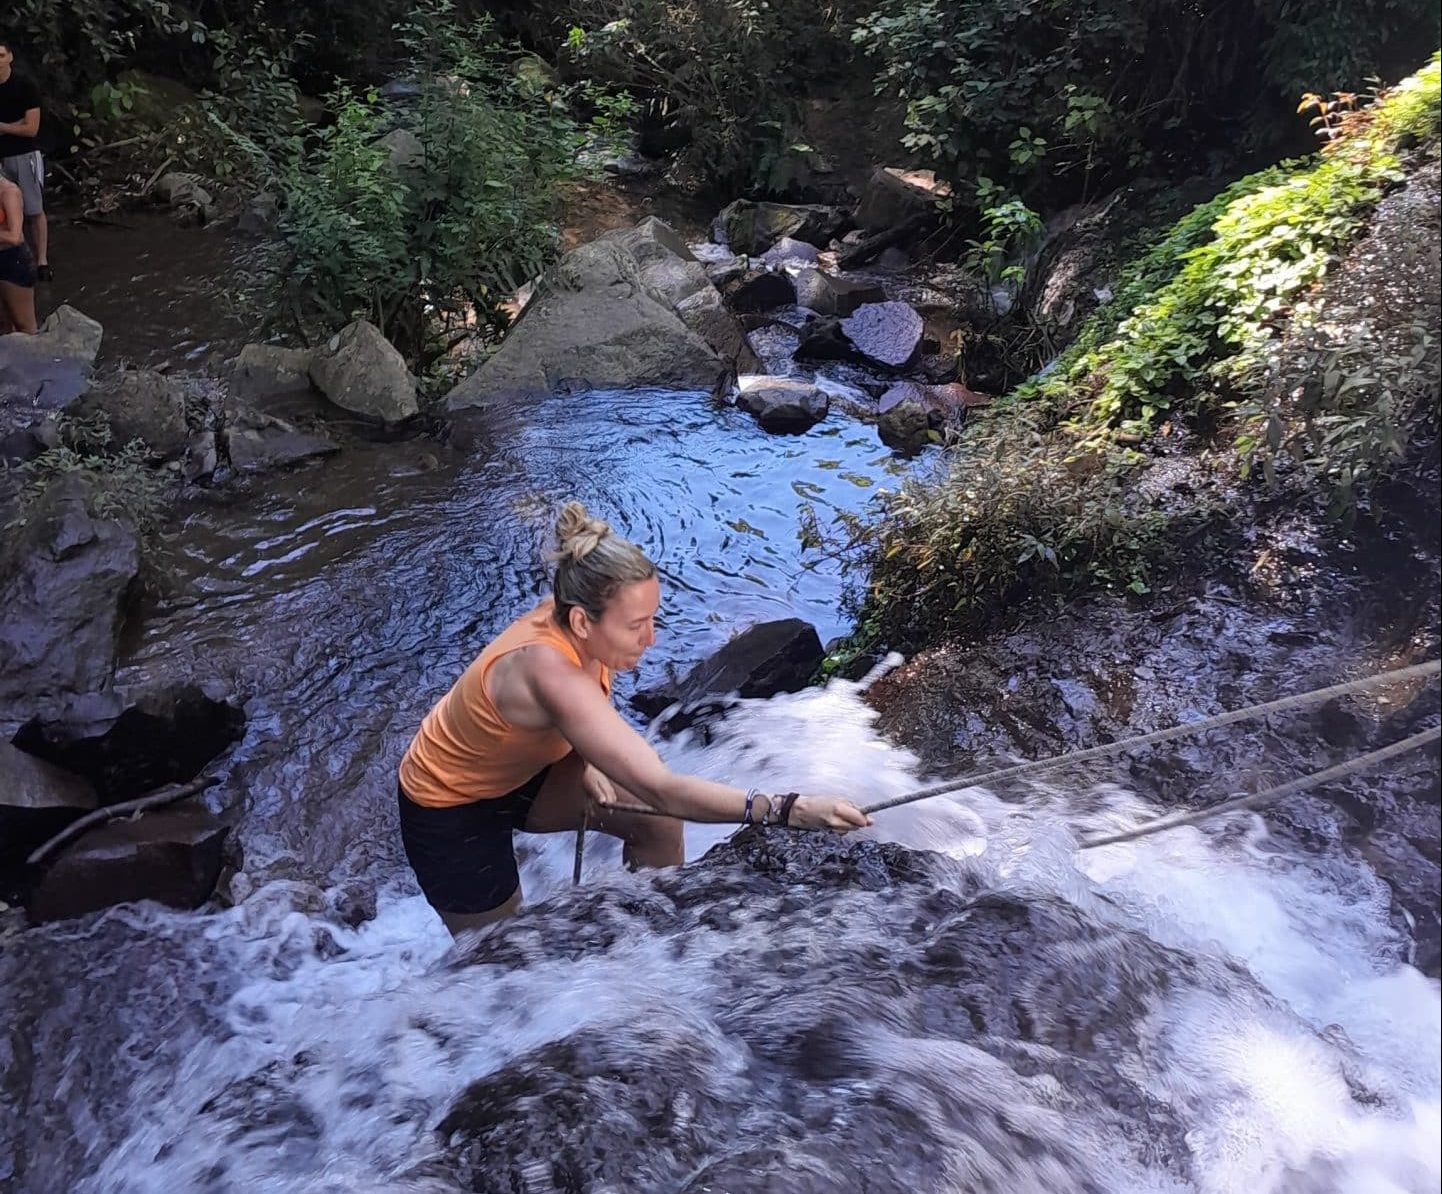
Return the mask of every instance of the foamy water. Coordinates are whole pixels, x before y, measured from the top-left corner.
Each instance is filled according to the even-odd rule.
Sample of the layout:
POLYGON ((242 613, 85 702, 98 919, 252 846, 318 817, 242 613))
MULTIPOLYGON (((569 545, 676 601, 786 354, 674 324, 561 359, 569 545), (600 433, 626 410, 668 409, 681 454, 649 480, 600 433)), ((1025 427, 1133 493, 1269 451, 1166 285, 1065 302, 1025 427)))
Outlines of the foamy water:
MULTIPOLYGON (((1082 1007, 1101 1046, 1077 1053, 1183 1129, 1185 1158, 1169 1163, 1127 1109, 1085 1105, 1070 1059, 1037 1040, 960 1039, 916 1026, 947 1021, 947 986, 876 996, 902 979, 893 965, 859 975, 856 962, 929 914, 925 893, 849 890, 802 893, 801 928, 737 884, 716 889, 730 923, 693 924, 684 934, 658 927, 665 899, 652 876, 623 874, 615 845, 591 835, 583 888, 570 887, 571 835, 523 841, 527 910, 466 965, 423 900, 394 884, 371 921, 351 929, 306 912, 292 885, 262 887, 236 908, 202 917, 144 913, 152 934, 200 942, 231 957, 244 978, 220 1010, 223 1029, 195 1038, 178 1073, 137 1072, 125 1138, 78 1188, 88 1192, 478 1190, 891 1190, 922 1180, 938 1191, 1200 1191, 1230 1194, 1425 1193, 1439 1189, 1439 1053, 1442 1031, 1438 984, 1401 962, 1382 884, 1362 863, 1340 855, 1302 856, 1244 818, 1082 853, 1077 839, 1162 812, 1127 792, 1058 785, 999 795, 975 789, 880 814, 869 837, 948 856, 938 881, 968 899, 989 892, 1034 908, 1073 908, 1086 935, 1041 943, 1018 1003, 1075 1014, 1070 978, 1106 970, 1118 993, 1117 1009, 1082 1007), (597 1073, 569 1075, 555 1050, 568 1044, 636 1076, 638 1094, 616 1086, 579 1125, 555 1109, 570 1083, 599 1091, 597 1073), (813 1074, 777 1066, 748 1022, 831 1025, 813 1074), (575 1184, 557 1155, 583 1139, 628 1151, 623 1184, 575 1184), (435 1129, 474 1083, 488 1093, 480 1146, 435 1129), (692 1177, 677 1176, 676 1140, 702 1141, 692 1177), (765 1161, 765 1142, 778 1138, 821 1144, 765 1161), (868 1124, 901 1108, 903 1128, 870 1139, 868 1124), (531 1097, 514 1094, 529 1071, 547 1075, 531 1097), (558 953, 574 931, 578 956, 558 953), (662 1079, 662 1059, 683 1077, 662 1079)), ((915 758, 879 738, 856 686, 836 681, 826 689, 742 705, 707 746, 685 739, 662 746, 673 766, 736 783, 843 793, 867 803, 920 787, 915 758)), ((728 837, 727 827, 687 827, 691 859, 728 837)))

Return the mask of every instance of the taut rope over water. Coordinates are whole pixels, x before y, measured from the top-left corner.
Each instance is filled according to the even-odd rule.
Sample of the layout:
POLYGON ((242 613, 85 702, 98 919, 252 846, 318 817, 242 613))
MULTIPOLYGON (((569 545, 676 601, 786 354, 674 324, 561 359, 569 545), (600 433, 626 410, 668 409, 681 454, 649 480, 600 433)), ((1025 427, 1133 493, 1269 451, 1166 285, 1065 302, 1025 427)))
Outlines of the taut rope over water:
MULTIPOLYGON (((969 788, 986 786, 1025 775, 1034 775, 1262 717, 1312 705, 1381 686, 1437 676, 1442 669, 1442 661, 1433 660, 1230 711, 1093 748, 961 777, 864 807, 868 815, 969 788)), ((1422 748, 1442 738, 1442 728, 1435 727, 1347 762, 1211 808, 1169 815, 1122 833, 1091 838, 1080 843, 1082 850, 1132 840, 1183 825, 1194 824, 1225 813, 1259 806, 1323 783, 1353 775, 1409 751, 1422 748)), ((628 803, 605 806, 608 810, 652 816, 673 816, 646 805, 628 803)), ((573 881, 579 883, 583 861, 585 826, 578 830, 573 881)))

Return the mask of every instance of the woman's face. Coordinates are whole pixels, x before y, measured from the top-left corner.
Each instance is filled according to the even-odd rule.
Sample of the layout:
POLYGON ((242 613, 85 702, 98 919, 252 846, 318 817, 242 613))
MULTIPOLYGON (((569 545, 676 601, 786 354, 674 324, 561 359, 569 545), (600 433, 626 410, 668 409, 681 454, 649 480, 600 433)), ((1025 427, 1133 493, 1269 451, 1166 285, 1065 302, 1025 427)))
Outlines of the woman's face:
POLYGON ((656 577, 624 586, 616 593, 598 621, 593 621, 579 609, 572 612, 573 629, 586 646, 587 651, 593 658, 612 671, 625 671, 635 667, 644 653, 655 641, 654 619, 659 606, 659 583, 656 577))

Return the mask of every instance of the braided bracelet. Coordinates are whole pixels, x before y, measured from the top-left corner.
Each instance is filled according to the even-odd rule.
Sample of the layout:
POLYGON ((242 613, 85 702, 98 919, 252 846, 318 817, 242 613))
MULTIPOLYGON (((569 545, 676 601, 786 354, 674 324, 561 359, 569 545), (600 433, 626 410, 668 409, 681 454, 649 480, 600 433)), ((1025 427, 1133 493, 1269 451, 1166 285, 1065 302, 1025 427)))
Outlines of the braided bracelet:
POLYGON ((753 813, 753 808, 755 797, 759 794, 757 789, 751 788, 746 793, 744 810, 741 823, 744 825, 750 825, 754 824, 753 813))
POLYGON ((780 825, 784 827, 788 826, 791 813, 795 804, 799 798, 799 792, 789 792, 782 799, 777 820, 780 825))

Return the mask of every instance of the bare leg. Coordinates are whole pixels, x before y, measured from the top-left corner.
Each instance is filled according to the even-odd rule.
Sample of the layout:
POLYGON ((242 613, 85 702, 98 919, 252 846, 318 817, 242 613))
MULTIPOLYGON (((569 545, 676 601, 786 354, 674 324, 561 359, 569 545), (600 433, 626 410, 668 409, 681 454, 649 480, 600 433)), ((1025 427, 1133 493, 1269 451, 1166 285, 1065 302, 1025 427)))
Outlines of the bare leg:
POLYGON ((454 938, 459 939, 463 933, 475 931, 487 925, 514 915, 521 903, 521 892, 519 888, 503 905, 486 912, 473 914, 450 912, 436 910, 438 914, 454 938))
POLYGON ((42 211, 26 219, 28 237, 37 266, 46 266, 48 262, 48 224, 46 214, 42 211))
MULTIPOLYGON (((623 857, 629 867, 662 867, 678 865, 684 860, 683 826, 678 820, 634 814, 610 812, 598 808, 592 810, 588 825, 624 842, 623 857)), ((562 832, 580 828, 586 811, 586 799, 582 782, 584 763, 573 753, 552 767, 533 804, 525 828, 532 833, 562 832)), ((617 792, 621 799, 633 802, 636 798, 618 787, 617 792)))
POLYGON ((9 283, 0 282, 0 304, 4 304, 5 322, 19 332, 34 334, 37 330, 33 288, 19 286, 9 283))

